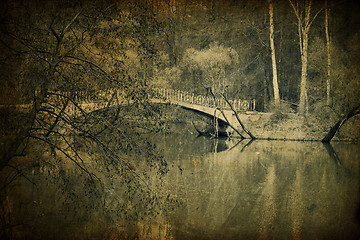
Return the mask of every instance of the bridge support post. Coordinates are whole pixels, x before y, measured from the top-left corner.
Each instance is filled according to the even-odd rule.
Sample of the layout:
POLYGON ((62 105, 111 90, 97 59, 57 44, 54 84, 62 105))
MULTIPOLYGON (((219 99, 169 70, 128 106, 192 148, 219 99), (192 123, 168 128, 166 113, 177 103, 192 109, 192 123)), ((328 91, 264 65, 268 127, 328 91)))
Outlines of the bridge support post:
POLYGON ((254 111, 255 111, 256 106, 256 102, 255 99, 252 99, 251 102, 251 110, 254 111))

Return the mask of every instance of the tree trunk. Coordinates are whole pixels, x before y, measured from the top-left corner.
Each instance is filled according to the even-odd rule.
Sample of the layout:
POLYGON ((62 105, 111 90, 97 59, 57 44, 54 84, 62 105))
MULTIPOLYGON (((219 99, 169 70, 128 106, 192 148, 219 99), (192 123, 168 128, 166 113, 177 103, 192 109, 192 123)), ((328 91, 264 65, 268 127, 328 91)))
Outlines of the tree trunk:
POLYGON ((302 68, 301 73, 300 92, 300 97, 299 112, 302 116, 306 111, 306 107, 307 87, 307 69, 308 41, 308 32, 302 32, 302 42, 299 47, 302 47, 301 54, 302 68))
MULTIPOLYGON (((216 113, 216 109, 220 111, 220 112, 223 116, 228 125, 243 139, 244 137, 235 127, 231 125, 224 112, 221 107, 222 106, 218 107, 216 101, 216 97, 212 91, 211 87, 210 89, 207 90, 213 98, 214 99, 215 107, 216 108, 215 111, 214 115, 216 113)), ((230 104, 227 100, 222 93, 220 94, 224 97, 228 104, 230 104)), ((233 106, 231 105, 230 105, 231 107, 233 106)), ((240 124, 242 124, 241 121, 240 124)))
POLYGON ((279 90, 278 83, 277 74, 276 57, 275 53, 274 34, 274 28, 273 15, 273 11, 272 0, 268 0, 269 4, 269 8, 270 24, 270 42, 271 52, 272 62, 273 84, 274 98, 274 102, 275 106, 279 106, 280 104, 279 90))
POLYGON ((307 57, 308 53, 308 45, 309 33, 310 27, 313 22, 321 10, 316 13, 312 19, 311 16, 311 4, 312 4, 311 0, 305 2, 305 7, 302 11, 299 7, 298 1, 296 5, 290 0, 289 1, 293 9, 298 21, 298 28, 299 42, 301 58, 302 66, 301 74, 300 91, 300 95, 299 112, 302 116, 307 110, 307 71, 307 67, 308 61, 307 57))
POLYGON ((358 106, 354 108, 350 111, 344 116, 338 120, 338 122, 331 128, 327 134, 322 140, 322 142, 330 142, 336 133, 347 120, 354 116, 358 114, 360 114, 360 105, 358 105, 358 106))
MULTIPOLYGON (((249 135, 251 139, 256 139, 256 137, 248 130, 247 130, 245 126, 240 119, 236 111, 233 107, 231 103, 229 101, 224 94, 221 94, 222 96, 225 100, 233 112, 238 122, 242 128, 245 133, 249 135)), ((224 118, 225 116, 223 112, 224 118)))
POLYGON ((330 39, 328 26, 329 24, 329 12, 327 4, 327 0, 325 0, 325 29, 327 48, 327 84, 326 97, 327 95, 326 101, 328 106, 332 105, 331 104, 331 98, 330 94, 331 88, 331 62, 330 43, 330 39))

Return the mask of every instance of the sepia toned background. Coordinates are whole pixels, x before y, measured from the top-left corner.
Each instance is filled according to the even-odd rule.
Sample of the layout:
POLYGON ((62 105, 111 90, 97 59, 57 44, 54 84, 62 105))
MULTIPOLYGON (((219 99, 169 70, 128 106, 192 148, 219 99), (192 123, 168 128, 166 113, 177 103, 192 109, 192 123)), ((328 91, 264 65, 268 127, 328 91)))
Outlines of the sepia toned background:
POLYGON ((0 239, 360 239, 360 214, 360 101, 359 94, 360 30, 359 3, 354 0, 275 0, 271 1, 231 0, 97 0, 93 1, 1 0, 0 45, 1 49, 0 126, 1 161, 0 174, 0 239), (221 114, 233 118, 224 122, 221 114))

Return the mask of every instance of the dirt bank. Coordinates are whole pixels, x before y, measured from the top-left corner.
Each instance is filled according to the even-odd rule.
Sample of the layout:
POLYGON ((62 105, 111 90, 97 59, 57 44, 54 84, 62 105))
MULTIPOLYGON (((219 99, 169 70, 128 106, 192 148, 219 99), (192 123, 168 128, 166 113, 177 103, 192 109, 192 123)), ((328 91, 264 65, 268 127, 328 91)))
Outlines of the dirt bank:
MULTIPOLYGON (((245 126, 258 138, 302 140, 321 140, 326 134, 336 121, 332 118, 322 119, 314 115, 307 115, 305 118, 294 113, 254 113, 252 114, 241 114, 239 115, 245 126)), ((345 124, 334 137, 334 140, 356 141, 360 141, 360 117, 355 117, 346 122, 345 124)))

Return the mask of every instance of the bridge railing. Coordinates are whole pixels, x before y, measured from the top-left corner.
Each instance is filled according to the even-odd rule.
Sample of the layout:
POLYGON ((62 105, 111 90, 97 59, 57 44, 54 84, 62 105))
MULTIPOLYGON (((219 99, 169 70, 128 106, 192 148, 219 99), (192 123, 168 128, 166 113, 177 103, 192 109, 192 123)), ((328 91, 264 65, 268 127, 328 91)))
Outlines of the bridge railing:
MULTIPOLYGON (((195 95, 194 93, 190 93, 185 91, 168 89, 158 89, 157 91, 161 96, 167 100, 171 101, 175 101, 183 103, 193 104, 203 106, 216 108, 214 107, 220 107, 224 109, 230 109, 229 105, 226 102, 223 98, 218 99, 214 100, 214 98, 209 96, 199 95, 195 95)), ((255 111, 255 103, 256 105, 255 99, 248 100, 238 99, 229 100, 229 101, 236 111, 255 111)))
POLYGON ((121 101, 123 97, 119 91, 109 90, 101 90, 96 92, 74 91, 73 92, 67 91, 49 91, 46 102, 45 103, 45 107, 52 109, 53 112, 59 113, 60 109, 57 107, 60 100, 60 103, 66 99, 71 99, 69 103, 66 108, 66 112, 65 113, 71 116, 79 116, 84 113, 90 112, 104 108, 107 106, 111 106, 117 103, 109 100, 114 97, 114 92, 118 100, 121 101))
MULTIPOLYGON (((158 94, 158 98, 162 98, 168 101, 173 102, 177 102, 197 105, 214 108, 216 107, 220 107, 223 109, 230 109, 229 105, 226 102, 223 98, 217 98, 215 101, 213 97, 201 95, 195 95, 195 94, 180 90, 166 89, 155 89, 156 93, 158 94)), ((85 92, 66 92, 56 91, 52 92, 49 96, 49 102, 57 101, 56 95, 71 97, 78 105, 87 110, 91 111, 91 110, 103 108, 108 105, 109 101, 113 96, 115 90, 106 90, 90 94, 85 92)), ((236 111, 255 111, 255 99, 248 100, 238 99, 231 99, 229 101, 236 111)), ((120 91, 116 91, 117 97, 118 100, 122 100, 124 97, 120 91)), ((78 108, 74 106, 71 112, 79 112, 78 108)))

